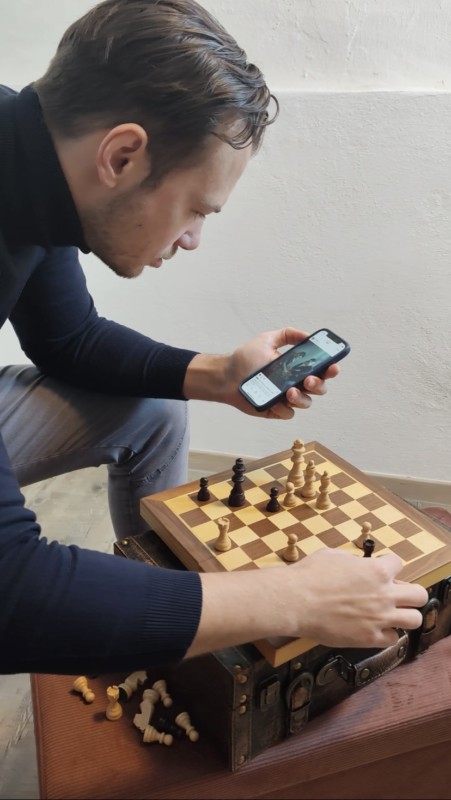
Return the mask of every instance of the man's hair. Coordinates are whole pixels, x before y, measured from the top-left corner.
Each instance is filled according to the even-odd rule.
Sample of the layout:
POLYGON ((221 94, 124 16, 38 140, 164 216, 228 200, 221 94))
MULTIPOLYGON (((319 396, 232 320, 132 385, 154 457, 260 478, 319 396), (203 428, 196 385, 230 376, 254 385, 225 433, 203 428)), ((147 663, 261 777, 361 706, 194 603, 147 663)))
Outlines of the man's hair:
POLYGON ((33 84, 38 94, 47 123, 54 134, 63 138, 75 138, 100 128, 131 122, 141 125, 148 135, 152 167, 149 181, 156 184, 169 170, 198 160, 208 136, 212 134, 238 150, 250 144, 257 151, 265 129, 278 115, 278 102, 268 89, 261 71, 248 61, 245 53, 221 25, 194 0, 104 0, 67 29, 44 76, 33 84), (267 110, 272 100, 275 108, 271 118, 267 110))

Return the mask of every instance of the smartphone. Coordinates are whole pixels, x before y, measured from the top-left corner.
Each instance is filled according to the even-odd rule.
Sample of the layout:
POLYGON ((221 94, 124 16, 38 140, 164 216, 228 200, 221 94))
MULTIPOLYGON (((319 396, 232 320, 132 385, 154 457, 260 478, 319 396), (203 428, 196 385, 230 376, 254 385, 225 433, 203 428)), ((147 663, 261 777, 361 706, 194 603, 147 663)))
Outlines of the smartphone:
POLYGON ((282 399, 289 388, 295 386, 302 389, 304 380, 310 375, 321 376, 331 364, 338 362, 350 352, 349 343, 328 329, 320 329, 247 378, 240 384, 239 389, 248 402, 258 411, 264 411, 282 399))

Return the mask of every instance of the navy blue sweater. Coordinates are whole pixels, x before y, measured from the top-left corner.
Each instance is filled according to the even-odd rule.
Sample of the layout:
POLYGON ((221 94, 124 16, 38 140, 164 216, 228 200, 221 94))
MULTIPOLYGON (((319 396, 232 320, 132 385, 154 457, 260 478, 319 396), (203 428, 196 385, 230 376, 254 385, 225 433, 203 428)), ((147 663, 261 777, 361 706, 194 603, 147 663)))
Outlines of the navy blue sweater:
MULTIPOLYGON (((98 316, 78 260, 78 248, 87 252, 75 207, 43 119, 36 93, 29 86, 18 95, 0 86, 0 327, 9 318, 27 357, 43 371, 61 380, 104 393, 182 399, 185 371, 195 352, 167 346, 98 316)), ((0 434, 0 673, 27 672, 78 674, 141 669, 182 659, 197 630, 202 602, 199 575, 190 572, 161 569, 109 555, 47 541, 32 510, 26 507, 0 434)))

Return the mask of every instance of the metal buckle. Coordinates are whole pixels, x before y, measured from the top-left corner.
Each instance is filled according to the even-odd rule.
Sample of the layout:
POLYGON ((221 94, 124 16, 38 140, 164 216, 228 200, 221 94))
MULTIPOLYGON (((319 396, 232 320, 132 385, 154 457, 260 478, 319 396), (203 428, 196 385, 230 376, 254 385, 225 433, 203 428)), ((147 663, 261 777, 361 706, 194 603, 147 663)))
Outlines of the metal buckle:
POLYGON ((351 664, 342 656, 338 655, 331 659, 321 668, 316 677, 316 683, 320 686, 324 686, 329 684, 339 677, 348 683, 353 683, 355 676, 355 667, 351 664))

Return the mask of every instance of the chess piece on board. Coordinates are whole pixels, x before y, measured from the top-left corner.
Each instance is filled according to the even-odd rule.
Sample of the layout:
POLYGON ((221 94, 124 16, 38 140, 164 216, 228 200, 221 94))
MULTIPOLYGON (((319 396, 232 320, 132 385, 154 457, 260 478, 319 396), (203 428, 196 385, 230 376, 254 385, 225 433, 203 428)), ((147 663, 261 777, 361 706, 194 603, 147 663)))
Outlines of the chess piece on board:
POLYGON ((159 692, 155 689, 146 689, 143 693, 143 697, 140 706, 140 713, 134 714, 133 723, 143 734, 149 724, 155 709, 155 707, 160 698, 159 692))
POLYGON ((372 526, 370 522, 366 520, 363 524, 361 528, 361 532, 358 538, 354 543, 357 547, 363 550, 364 548, 364 543, 367 539, 371 539, 372 526))
POLYGON ((375 542, 373 539, 369 538, 364 541, 363 545, 364 553, 364 557, 371 557, 373 552, 374 552, 375 546, 375 542))
POLYGON ((189 716, 187 712, 181 712, 176 716, 175 721, 178 725, 184 729, 190 741, 195 742, 199 740, 199 734, 192 724, 189 716))
POLYGON ((158 731, 154 726, 148 725, 144 731, 143 740, 144 743, 150 743, 157 742, 168 746, 172 745, 173 741, 173 735, 158 731))
POLYGON ((271 512, 275 512, 280 510, 281 508, 280 504, 278 500, 279 489, 276 487, 272 487, 270 491, 270 499, 266 506, 266 510, 271 512))
POLYGON ((300 489, 304 483, 304 476, 303 471, 305 462, 304 459, 305 446, 303 441, 299 439, 296 439, 293 444, 292 449, 292 455, 291 460, 293 464, 286 480, 294 484, 295 489, 300 489))
POLYGON ((142 685, 147 679, 147 671, 137 671, 132 673, 120 684, 118 684, 119 692, 119 701, 126 701, 130 699, 131 695, 137 691, 138 685, 142 685))
POLYGON ((167 686, 166 682, 162 679, 161 679, 153 683, 152 688, 158 692, 164 707, 168 708, 168 707, 172 706, 172 699, 167 691, 167 686))
POLYGON ((239 507, 245 503, 245 495, 242 486, 244 479, 245 466, 242 458, 237 458, 233 469, 233 475, 231 479, 233 483, 233 487, 230 494, 228 502, 229 506, 234 507, 239 507))
POLYGON ((210 493, 208 489, 208 478, 204 477, 200 477, 200 487, 197 496, 197 501, 207 501, 211 499, 210 493))
POLYGON ((308 463, 304 473, 304 484, 300 491, 300 495, 305 499, 313 499, 316 495, 316 490, 314 485, 316 481, 316 466, 315 462, 311 458, 308 463))
POLYGON ((79 676, 74 682, 73 686, 73 690, 81 694, 82 694, 84 701, 88 704, 92 703, 95 699, 95 695, 93 691, 88 687, 87 678, 86 676, 79 676))
POLYGON ((230 527, 230 522, 229 518, 223 517, 217 519, 216 523, 219 529, 219 535, 217 539, 214 544, 214 548, 220 552, 225 552, 231 549, 232 545, 232 541, 228 535, 229 525, 230 527))
POLYGON ((316 503, 316 508, 323 510, 331 507, 331 502, 329 497, 330 477, 327 471, 325 471, 321 477, 320 482, 320 489, 318 497, 316 503))
POLYGON ((118 686, 115 685, 107 687, 106 693, 108 700, 108 705, 106 709, 105 714, 106 718, 112 721, 118 720, 122 717, 123 711, 121 706, 118 701, 119 695, 119 691, 118 686))
POLYGON ((282 553, 282 557, 285 561, 290 562, 294 562, 299 560, 299 551, 297 547, 298 538, 295 533, 287 533, 288 542, 288 546, 282 553))
POLYGON ((293 507, 297 504, 295 493, 295 487, 293 483, 287 480, 286 489, 286 493, 283 502, 284 507, 288 508, 293 507))

